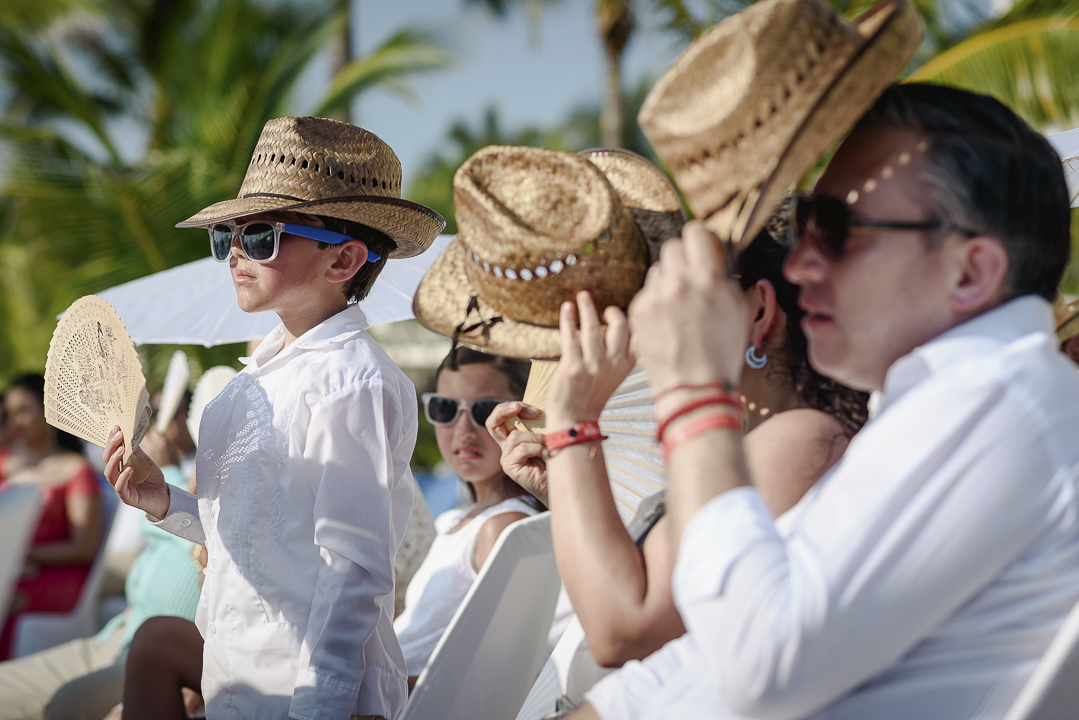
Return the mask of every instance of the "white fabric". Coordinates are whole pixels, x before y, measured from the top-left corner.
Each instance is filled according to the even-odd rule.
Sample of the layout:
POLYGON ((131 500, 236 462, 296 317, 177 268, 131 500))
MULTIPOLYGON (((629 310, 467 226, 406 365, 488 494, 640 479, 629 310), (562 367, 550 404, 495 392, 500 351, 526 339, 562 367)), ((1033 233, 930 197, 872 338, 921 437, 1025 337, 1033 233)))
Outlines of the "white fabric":
POLYGON ((314 328, 283 350, 283 326, 274 330, 247 361, 247 366, 206 408, 200 426, 197 467, 198 499, 175 488, 163 528, 208 547, 209 565, 196 620, 205 639, 203 688, 209 718, 346 718, 351 714, 396 717, 405 704, 407 691, 404 661, 392 629, 394 576, 393 563, 412 504, 412 481, 408 464, 416 439, 417 411, 414 387, 365 331, 367 322, 359 306, 352 306, 314 328))
POLYGON ((873 397, 873 418, 854 439, 840 463, 790 511, 774 523, 757 491, 745 487, 719 495, 694 515, 684 534, 673 579, 674 600, 690 633, 641 663, 634 663, 597 685, 588 697, 603 718, 720 717, 816 718, 831 720, 862 718, 1001 718, 1079 596, 1079 530, 1076 485, 1079 468, 1079 377, 1057 348, 1049 303, 1025 296, 948 331, 893 364, 882 392, 873 397))
POLYGON ((426 664, 458 607, 470 589, 478 574, 473 565, 477 539, 484 522, 492 517, 511 512, 519 512, 531 517, 538 511, 515 496, 487 508, 454 532, 450 532, 471 508, 454 509, 443 513, 434 522, 438 533, 423 562, 413 578, 406 593, 405 609, 394 623, 394 629, 401 645, 409 675, 418 676, 426 664))
MULTIPOLYGON (((208 347, 263 338, 279 324, 278 317, 273 312, 247 313, 240 309, 228 264, 206 258, 162 271, 97 293, 115 309, 136 344, 196 344, 208 347)), ((444 235, 437 237, 428 250, 413 258, 388 260, 362 305, 370 327, 413 318, 412 299, 419 282, 428 268, 453 237, 444 235)), ((203 239, 209 251, 209 239, 204 233, 203 239)))
POLYGON ((1079 129, 1074 129, 1047 136, 1046 138, 1050 143, 1061 159, 1072 207, 1079 207, 1079 129))
POLYGON ((1073 720, 1079 705, 1079 628, 1079 603, 1072 610, 1028 681, 1003 720, 1073 720))

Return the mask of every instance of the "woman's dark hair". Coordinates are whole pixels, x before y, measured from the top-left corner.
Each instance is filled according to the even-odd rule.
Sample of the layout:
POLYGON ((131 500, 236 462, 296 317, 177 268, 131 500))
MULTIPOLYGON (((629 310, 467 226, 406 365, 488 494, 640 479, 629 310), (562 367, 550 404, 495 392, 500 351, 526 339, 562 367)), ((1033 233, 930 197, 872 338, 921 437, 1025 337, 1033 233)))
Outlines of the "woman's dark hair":
MULTIPOLYGON (((529 362, 492 354, 484 353, 462 346, 457 346, 443 359, 436 372, 435 385, 444 370, 457 371, 461 366, 477 364, 489 365, 506 379, 509 392, 513 399, 519 400, 523 398, 530 370, 529 362)), ((510 484, 517 495, 523 496, 524 501, 538 510, 546 510, 545 506, 537 499, 510 479, 510 484)), ((463 481, 473 503, 476 499, 475 489, 471 483, 463 481)))
MULTIPOLYGON (((45 396, 45 380, 43 376, 38 374, 27 374, 15 378, 10 384, 8 390, 19 388, 34 395, 44 408, 45 396)), ((56 428, 58 445, 65 450, 81 454, 83 453, 83 442, 75 436, 56 428)))
POLYGON ((819 374, 810 366, 807 356, 807 341, 800 324, 805 312, 797 304, 799 288, 784 278, 782 268, 788 249, 777 241, 768 230, 764 230, 742 251, 737 260, 741 286, 746 291, 762 279, 770 281, 775 290, 777 303, 786 315, 786 339, 777 362, 770 363, 768 372, 781 372, 787 375, 796 392, 809 407, 819 410, 835 417, 851 437, 866 423, 868 394, 854 390, 819 374))

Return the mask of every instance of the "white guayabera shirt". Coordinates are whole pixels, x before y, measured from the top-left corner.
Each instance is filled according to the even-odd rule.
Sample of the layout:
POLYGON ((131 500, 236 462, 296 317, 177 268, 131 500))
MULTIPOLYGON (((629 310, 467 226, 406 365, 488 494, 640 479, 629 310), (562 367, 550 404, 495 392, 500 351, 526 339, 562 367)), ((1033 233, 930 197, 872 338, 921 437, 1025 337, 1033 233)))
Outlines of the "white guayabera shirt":
POLYGON ((209 565, 196 620, 205 641, 202 688, 209 718, 347 718, 350 714, 396 717, 408 699, 405 663, 392 626, 394 611, 394 561, 413 502, 409 463, 415 444, 418 412, 413 385, 368 334, 365 314, 355 304, 317 326, 283 349, 283 325, 270 333, 241 372, 205 410, 200 427, 197 464, 198 498, 173 488, 168 515, 158 526, 208 547, 209 565))
POLYGON ((684 533, 673 581, 675 601, 689 633, 642 662, 635 662, 598 684, 587 697, 603 719, 812 718, 816 720, 987 719, 1003 716, 1079 595, 1079 375, 1058 350, 1049 303, 1028 295, 950 330, 896 362, 871 403, 872 419, 854 439, 840 462, 792 509, 774 523, 757 491, 743 487, 717 496, 695 514, 684 533))

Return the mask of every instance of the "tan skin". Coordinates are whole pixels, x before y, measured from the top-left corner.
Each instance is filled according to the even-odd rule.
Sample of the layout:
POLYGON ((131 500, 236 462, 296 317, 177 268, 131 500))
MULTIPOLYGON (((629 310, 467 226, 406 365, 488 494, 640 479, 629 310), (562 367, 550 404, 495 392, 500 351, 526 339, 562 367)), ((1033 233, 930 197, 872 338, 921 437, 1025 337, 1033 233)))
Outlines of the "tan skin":
MULTIPOLYGON (((367 247, 362 241, 352 240, 320 250, 314 239, 282 234, 278 256, 272 262, 259 264, 249 260, 243 253, 238 242, 233 244, 229 263, 240 307, 247 312, 273 311, 277 313, 285 328, 285 348, 303 334, 347 308, 343 285, 353 277, 367 259, 367 247)), ((122 468, 124 437, 117 426, 104 447, 105 476, 123 502, 138 508, 160 520, 167 514, 169 504, 168 486, 158 466, 139 448, 134 455, 146 464, 138 469, 146 474, 143 482, 135 482, 137 461, 122 468)), ((321 223, 311 221, 294 213, 265 213, 237 219, 237 223, 258 220, 280 221, 321 227, 321 223)))
POLYGON ((1072 361, 1079 365, 1079 336, 1076 336, 1063 343, 1061 349, 1072 361))
MULTIPOLYGON (((942 332, 1001 304, 1009 296, 1005 282, 1009 258, 999 238, 949 233, 929 248, 924 233, 861 228, 852 231, 844 256, 830 260, 809 242, 801 241, 784 264, 787 278, 801 287, 800 305, 811 315, 803 323, 813 367, 855 388, 880 389, 891 363, 942 332)), ((717 238, 698 224, 690 224, 681 238, 663 246, 659 272, 648 278, 644 289, 630 305, 629 321, 636 337, 650 340, 633 346, 657 388, 716 379, 739 380, 741 345, 734 342, 743 328, 747 311, 736 284, 727 279, 717 238)), ((876 129, 851 135, 840 147, 814 191, 842 198, 858 197, 850 208, 857 218, 920 221, 925 219, 919 176, 924 138, 912 130, 876 129)), ((688 521, 699 508, 720 493, 751 482, 743 443, 735 432, 718 430, 703 434, 677 447, 670 456, 668 502, 672 548, 677 548, 688 521)), ((661 416, 693 396, 679 390, 657 403, 656 412, 661 416)), ((595 710, 586 706, 575 718, 595 718, 595 710)))
MULTIPOLYGON (((549 502, 552 512, 552 532, 562 577, 598 665, 615 668, 632 659, 642 659, 685 632, 671 595, 672 556, 666 520, 662 518, 639 549, 625 532, 614 504, 603 462, 589 458, 590 445, 569 447, 551 459, 549 476, 540 453, 542 439, 526 431, 507 432, 504 423, 518 414, 535 415, 519 402, 501 405, 488 421, 488 428, 503 442, 503 467, 525 487, 549 502)), ((824 413, 807 408, 783 374, 746 367, 742 387, 748 405, 756 409, 747 413, 749 432, 746 438, 752 475, 774 514, 779 516, 794 504, 844 452, 848 440, 839 422, 824 413)), ((571 303, 562 310, 562 357, 548 396, 548 423, 550 428, 567 427, 584 419, 597 419, 609 396, 634 365, 625 316, 608 311, 606 340, 599 332, 599 320, 589 294, 581 292, 575 309, 571 303)), ((747 336, 776 362, 784 344, 786 316, 777 304, 772 284, 764 279, 743 293, 750 311, 747 336)))
MULTIPOLYGON (((81 468, 83 461, 81 455, 62 449, 57 442, 57 431, 45 421, 43 404, 34 393, 19 387, 14 387, 3 397, 8 419, 8 429, 12 436, 11 454, 4 460, 3 473, 11 484, 30 484, 45 488, 64 484, 81 468)), ((32 546, 28 553, 26 572, 32 572, 35 565, 60 565, 92 562, 96 555, 100 533, 101 513, 100 497, 68 495, 65 507, 68 519, 68 540, 32 546)))
MULTIPOLYGON (((475 423, 469 412, 462 412, 451 426, 436 425, 434 430, 441 455, 461 479, 472 484, 476 494, 476 503, 449 533, 459 532, 484 510, 521 494, 517 485, 503 472, 500 462, 501 450, 486 428, 475 423)), ((497 399, 508 399, 512 397, 506 377, 489 364, 474 363, 460 366, 458 371, 444 370, 440 372, 435 390, 438 394, 465 400, 492 398, 497 399)), ((512 523, 528 516, 519 512, 506 512, 487 519, 478 533, 472 564, 474 571, 482 568, 500 535, 512 523)), ((418 676, 411 676, 409 680, 410 692, 418 676)))

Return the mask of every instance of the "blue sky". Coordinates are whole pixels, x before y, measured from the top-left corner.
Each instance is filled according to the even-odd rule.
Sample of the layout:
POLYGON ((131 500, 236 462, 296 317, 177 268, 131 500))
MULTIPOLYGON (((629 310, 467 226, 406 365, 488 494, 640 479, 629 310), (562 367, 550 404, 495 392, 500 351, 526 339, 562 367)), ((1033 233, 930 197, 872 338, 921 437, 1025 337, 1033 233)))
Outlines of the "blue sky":
MULTIPOLYGON (((411 24, 446 32, 457 58, 454 67, 417 78, 409 84, 417 98, 411 103, 381 89, 367 93, 357 102, 355 122, 379 135, 397 151, 404 169, 405 187, 428 156, 438 150, 453 120, 462 119, 477 128, 488 106, 495 106, 506 131, 526 125, 549 126, 563 120, 574 107, 600 101, 604 63, 594 19, 595 0, 567 0, 544 7, 538 26, 532 28, 522 8, 499 21, 476 7, 466 6, 465 0, 353 0, 354 52, 364 53, 374 48, 403 25, 411 24)), ((625 87, 635 87, 641 77, 658 77, 678 55, 683 45, 677 38, 658 29, 656 17, 640 17, 637 32, 626 51, 623 80, 625 87)), ((329 60, 324 58, 308 73, 312 94, 329 75, 329 60)))

